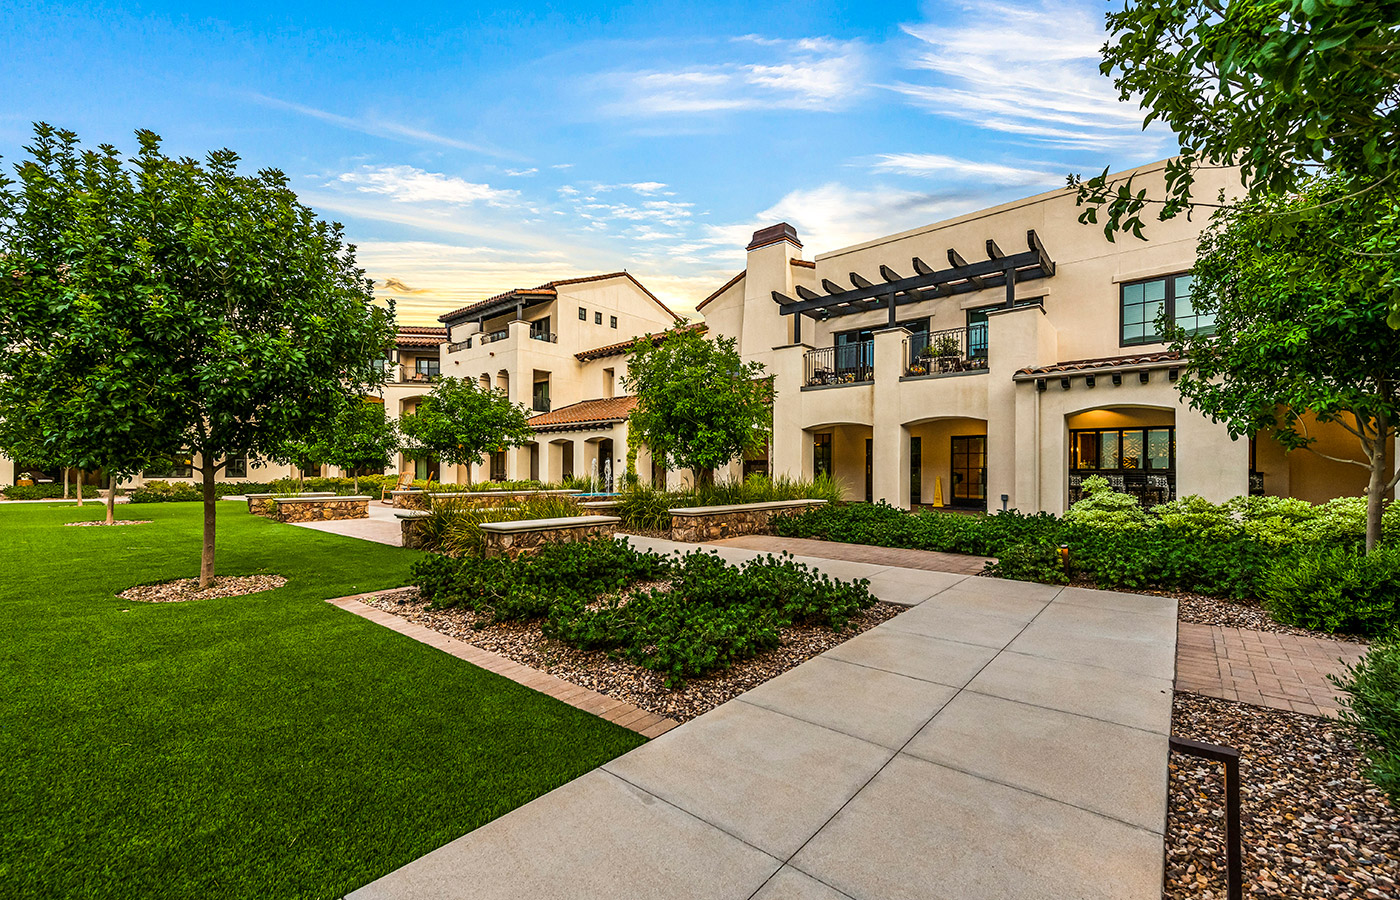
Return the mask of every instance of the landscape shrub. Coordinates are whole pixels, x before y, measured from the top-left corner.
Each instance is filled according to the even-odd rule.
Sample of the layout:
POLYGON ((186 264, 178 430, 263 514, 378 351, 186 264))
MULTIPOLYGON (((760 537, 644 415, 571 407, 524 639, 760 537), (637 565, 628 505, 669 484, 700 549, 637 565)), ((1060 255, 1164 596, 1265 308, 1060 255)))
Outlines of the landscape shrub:
POLYGON ((1341 677, 1329 676, 1335 685, 1345 693, 1340 719, 1357 729, 1366 745, 1370 762, 1366 770, 1367 776, 1386 793, 1392 804, 1400 806, 1400 632, 1393 631, 1374 643, 1365 656, 1355 664, 1349 665, 1341 677))
MULTIPOLYGON (((298 478, 285 478, 276 480, 267 486, 267 490, 262 492, 294 494, 332 492, 341 496, 349 496, 356 493, 355 480, 349 477, 316 477, 298 478)), ((369 474, 358 477, 358 493, 366 496, 379 497, 385 488, 393 489, 397 483, 397 476, 393 474, 385 475, 369 474)))
POLYGON ((672 520, 669 510, 678 507, 673 493, 646 485, 637 484, 626 487, 617 497, 618 505, 616 512, 624 525, 629 528, 659 531, 671 528, 672 520))
POLYGON ((1400 548, 1378 548, 1368 555, 1343 547, 1308 548, 1279 558, 1267 570, 1261 584, 1262 601, 1271 614, 1280 622, 1314 630, 1357 634, 1365 636, 1387 634, 1400 619, 1400 548))
POLYGON ((582 511, 576 499, 569 495, 534 495, 503 503, 484 503, 461 497, 433 497, 426 514, 419 521, 419 536, 423 548, 455 555, 480 554, 484 547, 484 534, 480 527, 483 523, 535 519, 565 518, 579 515, 582 511))
MULTIPOLYGON (((0 486, 0 492, 9 500, 26 500, 59 499, 63 498, 64 491, 62 483, 47 484, 0 486)), ((83 485, 83 498, 91 497, 96 498, 102 496, 102 490, 94 485, 83 485)), ((76 486, 70 484, 69 491, 69 497, 76 497, 76 486)))
POLYGON ((687 490, 671 491, 647 485, 629 484, 619 492, 617 513, 626 527, 650 530, 666 530, 672 525, 669 509, 771 502, 805 499, 821 499, 833 503, 841 499, 840 485, 827 475, 820 475, 810 482, 786 477, 771 478, 761 475, 753 475, 741 481, 719 481, 687 490))
POLYGON ((1032 540, 1011 545, 1001 552, 997 558, 985 566, 983 574, 995 577, 1052 584, 1062 584, 1068 581, 1061 559, 1058 545, 1047 541, 1036 541, 1032 540))
POLYGON ((1149 518, 1135 496, 1111 490, 1108 480, 1100 476, 1091 476, 1083 480, 1082 486, 1085 496, 1071 506, 1065 515, 1064 521, 1069 524, 1086 526, 1101 530, 1124 531, 1145 528, 1149 523, 1149 518))

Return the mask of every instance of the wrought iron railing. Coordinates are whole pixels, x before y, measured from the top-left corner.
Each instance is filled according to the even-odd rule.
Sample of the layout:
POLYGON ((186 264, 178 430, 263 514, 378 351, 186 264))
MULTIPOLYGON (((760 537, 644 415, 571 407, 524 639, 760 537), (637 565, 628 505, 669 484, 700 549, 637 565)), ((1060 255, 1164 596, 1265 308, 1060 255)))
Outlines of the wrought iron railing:
POLYGON ((812 386, 868 382, 873 380, 874 364, 874 350, 873 341, 864 341, 808 351, 804 356, 805 367, 805 385, 812 386))
POLYGON ((531 331, 529 334, 529 339, 551 343, 557 343, 558 339, 557 334, 550 332, 541 332, 531 331))
POLYGON ((1174 470, 1119 469, 1115 470, 1084 470, 1072 471, 1068 477, 1069 502, 1073 503, 1084 497, 1083 479, 1096 475, 1107 479, 1112 490, 1119 493, 1125 493, 1137 498, 1141 506, 1145 508, 1176 500, 1176 475, 1174 470))
POLYGON ((451 342, 448 345, 448 353, 457 352, 465 349, 469 349, 472 345, 472 340, 469 338, 463 341, 451 342))
POLYGON ((988 369, 987 325, 977 324, 969 327, 915 334, 905 340, 905 374, 911 376, 953 373, 988 369))
POLYGON ((398 376, 397 381, 400 383, 425 383, 433 381, 440 377, 440 372, 426 373, 420 372, 403 365, 398 366, 398 376))
POLYGON ((496 331, 485 333, 480 335, 480 343, 483 345, 507 339, 509 336, 509 329, 503 329, 496 331))

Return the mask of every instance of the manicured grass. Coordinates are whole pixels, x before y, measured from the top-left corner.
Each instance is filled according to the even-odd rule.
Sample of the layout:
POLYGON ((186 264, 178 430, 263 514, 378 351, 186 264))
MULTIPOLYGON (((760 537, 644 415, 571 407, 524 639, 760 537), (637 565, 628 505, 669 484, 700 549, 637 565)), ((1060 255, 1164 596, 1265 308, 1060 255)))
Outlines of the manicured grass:
POLYGON ((63 522, 100 518, 101 506, 0 505, 0 897, 337 897, 642 743, 638 736, 326 604, 323 599, 403 584, 416 553, 254 518, 241 503, 222 502, 219 513, 219 572, 225 574, 277 573, 290 580, 276 591, 236 598, 150 605, 122 601, 114 593, 137 583, 192 577, 198 570, 199 504, 119 507, 119 517, 153 519, 155 524, 114 528, 63 528, 63 522))

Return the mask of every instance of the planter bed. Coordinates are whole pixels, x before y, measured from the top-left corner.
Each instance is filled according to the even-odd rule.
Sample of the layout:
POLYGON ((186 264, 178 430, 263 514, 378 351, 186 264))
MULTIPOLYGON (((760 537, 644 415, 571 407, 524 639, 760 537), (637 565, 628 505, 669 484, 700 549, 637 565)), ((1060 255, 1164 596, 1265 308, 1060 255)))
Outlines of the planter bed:
POLYGON ((390 491, 392 506, 396 509, 407 509, 426 510, 429 506, 429 498, 458 499, 480 502, 486 505, 533 496, 577 496, 581 492, 573 489, 494 491, 458 491, 454 492, 413 490, 390 491))
POLYGON ((704 542, 738 536, 771 532, 771 523, 776 517, 796 515, 826 504, 825 500, 816 499, 794 500, 698 507, 681 507, 668 510, 671 517, 671 540, 683 542, 704 542))
MULTIPOLYGON (((1172 732, 1183 737, 1240 749, 1245 890, 1248 897, 1287 898, 1395 898, 1400 877, 1400 813, 1360 771, 1365 759, 1351 732, 1339 722, 1180 692, 1175 695, 1172 732)), ((1174 753, 1170 763, 1164 894, 1167 900, 1225 897, 1223 837, 1224 807, 1221 768, 1216 764, 1174 753)))
POLYGON ((389 595, 364 598, 365 603, 441 633, 491 651, 573 683, 625 701, 650 712, 682 722, 698 716, 821 653, 903 612, 906 608, 880 602, 850 618, 847 628, 839 633, 820 626, 794 626, 781 629, 782 645, 717 673, 689 679, 684 688, 668 689, 665 675, 623 660, 611 659, 605 651, 582 651, 543 636, 539 622, 483 624, 479 629, 473 626, 478 614, 468 609, 430 609, 411 589, 389 595))

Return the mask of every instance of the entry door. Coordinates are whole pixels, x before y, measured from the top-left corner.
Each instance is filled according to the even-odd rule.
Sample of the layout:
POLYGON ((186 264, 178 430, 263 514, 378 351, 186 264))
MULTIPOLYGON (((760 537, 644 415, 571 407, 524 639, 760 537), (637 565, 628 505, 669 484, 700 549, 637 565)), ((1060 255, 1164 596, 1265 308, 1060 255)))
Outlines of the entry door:
POLYGON ((952 437, 951 453, 952 463, 952 505, 959 506, 986 508, 986 437, 982 435, 952 437))

